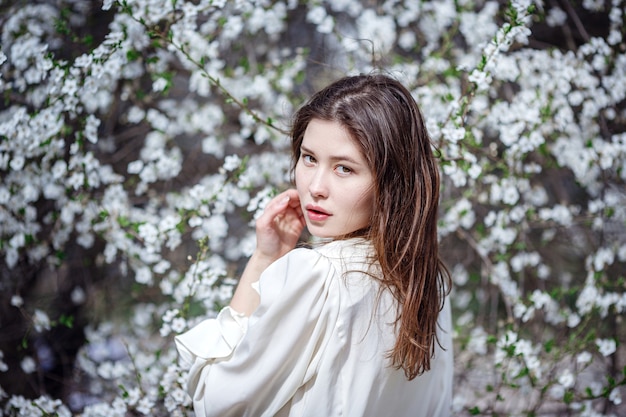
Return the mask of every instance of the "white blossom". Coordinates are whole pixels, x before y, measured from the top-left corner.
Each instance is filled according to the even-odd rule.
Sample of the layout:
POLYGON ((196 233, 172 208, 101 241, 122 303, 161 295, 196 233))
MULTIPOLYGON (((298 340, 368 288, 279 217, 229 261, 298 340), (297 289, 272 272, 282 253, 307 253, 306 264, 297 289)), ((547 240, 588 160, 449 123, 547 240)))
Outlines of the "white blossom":
POLYGON ((609 395, 609 399, 612 403, 616 405, 620 405, 622 402, 622 398, 621 393, 619 387, 617 387, 612 389, 609 395))
POLYGON ((546 22, 549 26, 558 27, 563 25, 567 19, 567 14, 559 7, 551 7, 546 18, 546 22))
POLYGON ((171 327, 172 331, 176 333, 182 333, 187 327, 187 323, 185 319, 181 317, 177 317, 172 320, 171 327))
POLYGON ((587 351, 583 351, 576 356, 576 361, 578 364, 585 365, 591 362, 592 359, 592 355, 588 352, 587 351))
POLYGON ((596 339, 595 343, 598 347, 599 352, 604 356, 609 356, 616 352, 617 348, 617 344, 615 340, 611 339, 596 339))
POLYGON ((236 155, 230 155, 225 158, 223 168, 227 171, 232 171, 239 167, 240 166, 242 161, 240 157, 236 155))
POLYGON ((396 40, 396 28, 394 20, 391 16, 383 16, 377 15, 375 11, 371 9, 366 9, 361 13, 357 19, 357 25, 361 39, 368 39, 373 43, 372 52, 378 55, 383 55, 389 52, 396 40))
POLYGON ((574 386, 576 379, 575 381, 575 377, 573 374, 569 369, 565 369, 560 375, 558 378, 558 382, 566 389, 568 389, 574 386))
POLYGON ((43 311, 39 309, 35 309, 33 316, 33 324, 36 332, 41 332, 45 330, 50 330, 51 326, 51 322, 47 314, 43 311))
POLYGON ((30 356, 25 356, 20 363, 20 364, 22 371, 26 374, 30 374, 36 371, 36 363, 34 359, 30 356))
POLYGON ((153 278, 151 270, 147 267, 140 267, 136 272, 135 277, 135 281, 141 284, 144 284, 151 285, 153 281, 153 278))
POLYGON ((469 81, 476 84, 477 91, 484 91, 488 89, 491 82, 491 76, 486 72, 476 69, 472 71, 472 72, 468 78, 469 81))
POLYGON ((24 301, 22 297, 18 295, 13 295, 11 298, 11 305, 15 307, 21 307, 24 303, 24 301))

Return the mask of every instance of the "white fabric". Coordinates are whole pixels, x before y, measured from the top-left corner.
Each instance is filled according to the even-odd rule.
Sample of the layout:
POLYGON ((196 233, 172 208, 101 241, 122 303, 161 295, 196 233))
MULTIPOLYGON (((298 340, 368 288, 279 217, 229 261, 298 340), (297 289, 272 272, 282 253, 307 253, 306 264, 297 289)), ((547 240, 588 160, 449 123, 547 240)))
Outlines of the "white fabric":
POLYGON ((295 249, 271 265, 262 275, 259 282, 261 304, 249 319, 226 307, 216 319, 208 319, 175 339, 182 365, 189 368, 188 387, 197 416, 276 416, 315 417, 350 416, 434 417, 451 415, 453 364, 450 309, 447 302, 441 314, 439 339, 445 351, 437 346, 435 357, 431 362, 431 371, 408 382, 403 371, 390 367, 386 354, 394 345, 395 302, 387 291, 379 297, 379 283, 365 272, 373 249, 363 240, 332 241, 315 249, 295 249))

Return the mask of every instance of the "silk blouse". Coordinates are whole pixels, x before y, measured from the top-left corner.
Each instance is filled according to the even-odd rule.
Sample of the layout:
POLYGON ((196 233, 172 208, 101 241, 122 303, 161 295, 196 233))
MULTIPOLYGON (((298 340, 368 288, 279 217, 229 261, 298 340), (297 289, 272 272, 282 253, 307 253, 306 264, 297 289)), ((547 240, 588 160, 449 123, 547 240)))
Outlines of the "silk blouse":
POLYGON ((441 347, 435 343, 435 355, 431 362, 431 370, 409 381, 402 370, 393 368, 386 354, 394 347, 396 333, 394 325, 397 303, 388 291, 380 291, 379 282, 371 276, 376 273, 376 264, 370 261, 374 250, 365 239, 335 240, 313 249, 297 248, 275 262, 263 272, 258 283, 261 304, 249 318, 226 306, 216 318, 205 320, 175 339, 182 366, 188 370, 187 389, 192 398, 196 416, 227 416, 362 417, 420 417, 445 417, 451 415, 453 372, 453 351, 450 307, 447 301, 439 317, 438 335, 441 347))

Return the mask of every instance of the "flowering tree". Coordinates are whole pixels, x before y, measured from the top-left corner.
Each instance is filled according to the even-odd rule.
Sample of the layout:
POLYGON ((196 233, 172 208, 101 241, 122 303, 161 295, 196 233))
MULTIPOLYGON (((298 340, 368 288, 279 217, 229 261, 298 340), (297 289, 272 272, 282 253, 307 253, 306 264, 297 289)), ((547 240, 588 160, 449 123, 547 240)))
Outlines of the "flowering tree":
POLYGON ((253 221, 271 195, 289 184, 288 128, 290 114, 310 93, 340 75, 383 70, 407 84, 424 111, 440 159, 444 183, 440 232, 444 256, 453 273, 457 372, 454 409, 459 415, 527 414, 618 415, 626 379, 623 315, 626 308, 626 215, 624 189, 626 174, 626 28, 622 1, 585 0, 576 8, 570 2, 492 1, 360 1, 202 0, 105 0, 103 4, 72 0, 1 4, 0 90, 4 94, 0 110, 0 289, 0 404, 7 415, 192 415, 171 339, 228 302, 242 261, 253 251, 253 221))

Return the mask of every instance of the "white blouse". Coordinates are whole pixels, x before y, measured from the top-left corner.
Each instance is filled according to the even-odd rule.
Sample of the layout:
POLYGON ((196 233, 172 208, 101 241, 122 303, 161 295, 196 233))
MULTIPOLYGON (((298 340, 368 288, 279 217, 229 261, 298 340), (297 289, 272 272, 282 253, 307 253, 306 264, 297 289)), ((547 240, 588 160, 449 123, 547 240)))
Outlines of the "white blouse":
POLYGON ((197 416, 286 416, 307 417, 358 416, 431 417, 451 415, 453 372, 452 330, 450 308, 447 302, 439 318, 439 340, 445 351, 437 345, 430 371, 408 382, 403 371, 392 368, 386 355, 395 345, 394 321, 396 316, 396 303, 388 290, 379 297, 379 282, 367 274, 368 259, 374 251, 364 239, 334 241, 313 249, 298 248, 293 250, 266 269, 259 279, 260 305, 249 319, 226 306, 215 319, 207 319, 175 339, 182 366, 189 369, 188 388, 197 416))

